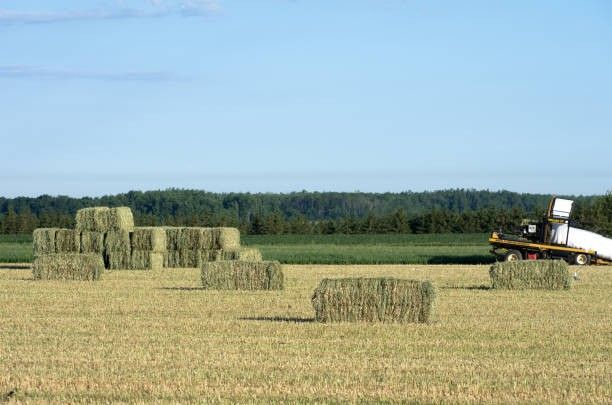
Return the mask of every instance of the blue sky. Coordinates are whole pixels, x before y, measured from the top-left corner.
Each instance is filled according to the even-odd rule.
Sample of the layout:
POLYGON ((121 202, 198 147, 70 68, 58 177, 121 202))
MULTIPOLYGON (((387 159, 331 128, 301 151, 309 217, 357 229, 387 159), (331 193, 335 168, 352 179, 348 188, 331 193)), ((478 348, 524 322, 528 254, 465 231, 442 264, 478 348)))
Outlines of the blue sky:
POLYGON ((48 1, 0 0, 0 195, 101 195, 127 191, 180 187, 222 191, 377 191, 430 190, 454 187, 566 194, 600 194, 612 188, 612 4, 608 1, 427 1, 389 0, 367 1, 268 0, 48 1))

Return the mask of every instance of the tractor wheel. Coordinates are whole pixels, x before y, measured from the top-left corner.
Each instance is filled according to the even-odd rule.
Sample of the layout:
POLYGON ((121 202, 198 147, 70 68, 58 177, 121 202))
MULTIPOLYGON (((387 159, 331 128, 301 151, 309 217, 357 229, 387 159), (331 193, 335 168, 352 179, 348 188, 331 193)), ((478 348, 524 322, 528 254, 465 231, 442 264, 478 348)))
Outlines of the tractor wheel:
POLYGON ((516 250, 509 250, 506 254, 504 259, 505 259, 506 262, 511 262, 518 261, 523 259, 521 252, 520 252, 516 250))
POLYGON ((590 256, 586 254, 578 254, 574 256, 573 264, 581 266, 589 265, 590 263, 590 256))

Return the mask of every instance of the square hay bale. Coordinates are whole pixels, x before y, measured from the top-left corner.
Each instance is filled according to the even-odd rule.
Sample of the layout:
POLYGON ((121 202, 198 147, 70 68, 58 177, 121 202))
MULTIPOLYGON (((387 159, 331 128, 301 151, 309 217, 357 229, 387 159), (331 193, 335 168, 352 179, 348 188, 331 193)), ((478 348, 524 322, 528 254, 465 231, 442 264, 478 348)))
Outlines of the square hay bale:
POLYGON ((114 231, 110 231, 106 233, 105 242, 105 252, 130 252, 131 248, 131 239, 129 231, 121 230, 116 230, 114 231))
POLYGON ((219 250, 214 260, 219 260, 224 261, 233 260, 255 262, 260 262, 264 260, 261 253, 258 249, 252 248, 239 248, 237 249, 219 250))
POLYGON ((160 227, 135 227, 131 237, 131 245, 133 250, 149 251, 159 253, 166 252, 166 231, 160 227))
POLYGON ((179 250, 208 250, 213 249, 214 243, 212 228, 190 227, 185 227, 180 231, 179 242, 179 250))
POLYGON ((57 253, 80 253, 80 233, 73 229, 58 229, 55 236, 55 240, 56 244, 55 248, 57 253))
POLYGON ((106 268, 114 270, 129 270, 131 267, 131 253, 128 249, 128 251, 107 251, 104 256, 106 268))
POLYGON ((164 268, 179 268, 181 267, 180 258, 180 252, 176 250, 170 250, 162 254, 164 258, 164 262, 163 264, 164 268))
POLYGON ((166 251, 178 251, 180 248, 180 237, 182 229, 181 227, 163 227, 166 234, 166 251))
POLYGON ((131 254, 131 264, 130 269, 135 270, 154 270, 163 268, 164 258, 164 254, 162 253, 147 251, 133 250, 131 254))
POLYGON ((105 234, 101 232, 85 231, 80 232, 80 253, 89 253, 104 254, 104 242, 105 234))
POLYGON ((78 210, 76 216, 76 230, 80 232, 85 231, 105 232, 108 231, 108 214, 110 209, 107 207, 92 207, 78 210))
POLYGON ((63 253, 55 254, 41 255, 34 260, 32 272, 35 280, 99 280, 104 270, 104 263, 101 255, 95 254, 63 253))
POLYGON ((134 230, 134 221, 133 214, 131 208, 127 207, 117 207, 109 209, 108 213, 107 226, 108 226, 107 231, 115 231, 119 230, 130 231, 130 232, 134 230))
POLYGON ((33 231, 33 250, 34 256, 39 256, 37 255, 56 253, 56 234, 59 228, 38 228, 33 231))
POLYGON ((571 287, 572 279, 568 265, 565 261, 559 260, 539 260, 535 261, 498 262, 491 267, 489 272, 493 289, 542 289, 553 290, 568 289, 571 287))
POLYGON ((221 227, 217 228, 213 228, 213 236, 216 249, 227 250, 240 248, 240 231, 236 228, 221 227))
POLYGON ((259 262, 229 261, 218 261, 203 263, 201 276, 202 280, 202 284, 205 289, 230 290, 283 290, 284 278, 280 263, 275 261, 259 262))
POLYGON ((202 255, 199 250, 187 249, 181 249, 179 252, 179 267, 184 268, 200 268, 202 261, 202 255))
POLYGON ((436 294, 435 288, 431 282, 427 281, 407 280, 391 278, 345 278, 343 279, 324 279, 313 293, 312 302, 315 312, 315 319, 319 322, 370 322, 403 323, 415 322, 424 323, 429 321, 434 305, 436 294))

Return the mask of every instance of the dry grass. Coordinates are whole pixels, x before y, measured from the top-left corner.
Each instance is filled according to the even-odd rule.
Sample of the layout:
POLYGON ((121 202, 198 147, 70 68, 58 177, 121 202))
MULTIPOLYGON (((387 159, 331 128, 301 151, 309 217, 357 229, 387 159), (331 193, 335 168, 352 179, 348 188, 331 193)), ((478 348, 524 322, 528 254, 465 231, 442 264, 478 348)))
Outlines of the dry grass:
POLYGON ((31 280, 31 272, 20 270, 0 270, 0 365, 0 395, 16 389, 15 400, 26 402, 219 402, 223 400, 243 403, 298 402, 452 402, 607 403, 612 396, 612 317, 611 313, 612 275, 609 268, 585 268, 572 290, 489 290, 488 266, 285 266, 285 291, 201 291, 199 269, 156 270, 145 272, 107 272, 97 284, 31 280), (322 324, 313 322, 312 292, 324 277, 369 277, 430 279, 439 287, 436 308, 431 324, 322 324))

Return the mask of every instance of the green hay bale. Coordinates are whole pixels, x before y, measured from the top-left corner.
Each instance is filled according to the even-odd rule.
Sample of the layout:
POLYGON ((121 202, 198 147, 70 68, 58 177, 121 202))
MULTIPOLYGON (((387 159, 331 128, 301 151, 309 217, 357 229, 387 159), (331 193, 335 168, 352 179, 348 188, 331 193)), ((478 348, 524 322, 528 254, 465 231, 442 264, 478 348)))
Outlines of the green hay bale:
POLYGON ((213 232, 212 228, 190 227, 181 228, 179 239, 179 250, 208 250, 212 249, 214 245, 213 232))
POLYGON ((180 260, 180 252, 176 250, 171 250, 164 253, 163 254, 164 258, 164 262, 163 266, 166 268, 179 268, 181 267, 180 260))
POLYGON ((283 290, 284 277, 281 266, 279 262, 255 262, 233 261, 220 261, 216 262, 203 263, 201 276, 203 289, 229 290, 283 290))
POLYGON ((542 289, 553 290, 568 289, 571 287, 572 279, 568 265, 565 261, 559 260, 548 261, 540 260, 536 261, 497 262, 490 268, 489 272, 491 279, 493 289, 542 289))
POLYGON ((117 207, 111 208, 108 212, 108 219, 107 221, 108 225, 107 231, 118 231, 116 230, 130 231, 130 232, 134 230, 134 220, 133 216, 132 211, 129 207, 117 207))
POLYGON ((130 252, 131 248, 131 240, 129 231, 121 230, 117 230, 115 231, 111 231, 106 234, 105 241, 105 252, 130 252))
POLYGON ((104 254, 104 242, 105 234, 101 232, 84 231, 80 233, 80 253, 87 253, 104 254))
POLYGON ((240 261, 259 262, 264 261, 261 253, 258 249, 252 248, 238 248, 240 249, 218 250, 216 256, 213 260, 227 261, 236 260, 240 261))
POLYGON ((315 312, 315 317, 318 322, 357 322, 361 321, 370 322, 404 323, 415 322, 424 323, 429 321, 432 312, 436 294, 435 288, 430 281, 407 280, 390 278, 346 278, 344 279, 323 279, 314 293, 312 301, 315 312))
POLYGON ((178 251, 180 248, 180 237, 182 229, 181 227, 163 227, 166 234, 166 251, 178 251))
POLYGON ((135 270, 150 270, 163 269, 164 257, 163 253, 160 253, 148 251, 133 250, 131 254, 131 262, 130 269, 135 270))
POLYGON ((237 228, 221 227, 212 229, 215 247, 217 249, 225 250, 236 249, 240 248, 240 233, 237 228))
POLYGON ((108 269, 117 270, 129 270, 131 267, 131 253, 128 249, 128 251, 113 251, 105 252, 105 264, 108 269))
POLYGON ((55 251, 58 253, 80 253, 80 233, 73 229, 58 229, 55 236, 55 251))
POLYGON ((200 250, 186 249, 181 249, 179 252, 179 267, 184 268, 199 268, 202 263, 202 256, 200 250))
POLYGON ((150 251, 158 253, 162 253, 166 251, 166 231, 160 227, 135 227, 131 239, 132 250, 150 251))
POLYGON ((49 254, 56 253, 56 234, 59 228, 38 228, 33 231, 33 250, 34 256, 38 256, 44 254, 49 254))
POLYGON ((80 232, 86 231, 103 232, 108 231, 108 214, 110 209, 107 207, 92 207, 78 210, 76 216, 76 230, 80 232))
POLYGON ((104 263, 101 255, 93 254, 63 253, 61 254, 55 254, 41 255, 34 260, 33 267, 33 276, 35 280, 99 280, 104 270, 104 263))

